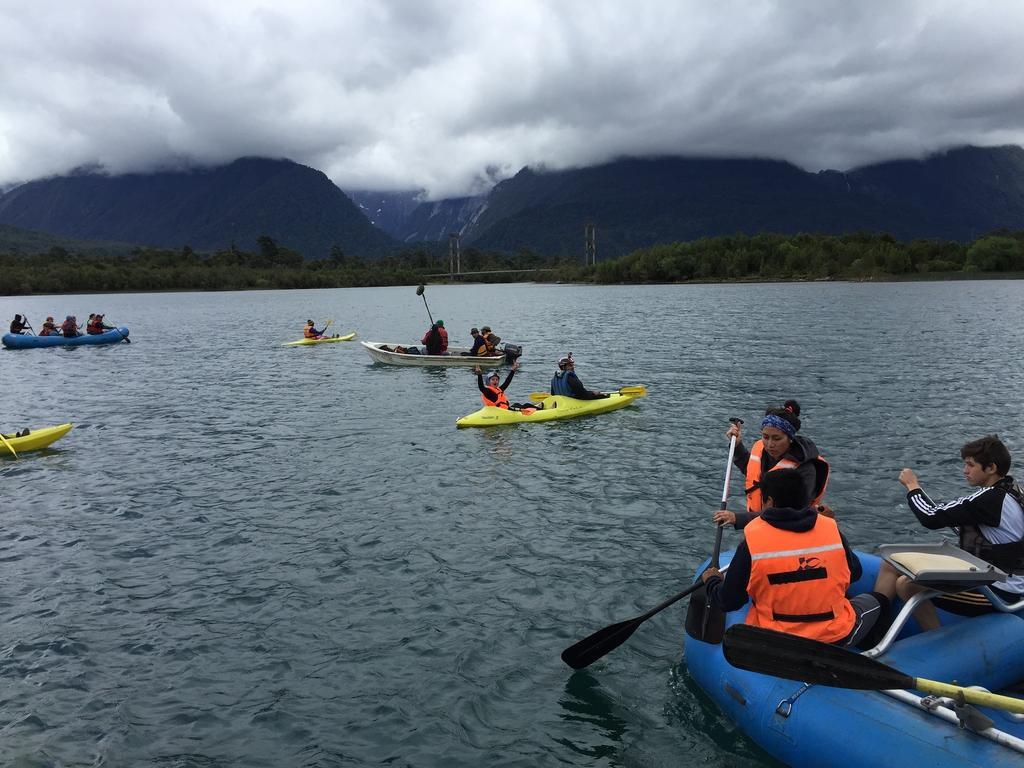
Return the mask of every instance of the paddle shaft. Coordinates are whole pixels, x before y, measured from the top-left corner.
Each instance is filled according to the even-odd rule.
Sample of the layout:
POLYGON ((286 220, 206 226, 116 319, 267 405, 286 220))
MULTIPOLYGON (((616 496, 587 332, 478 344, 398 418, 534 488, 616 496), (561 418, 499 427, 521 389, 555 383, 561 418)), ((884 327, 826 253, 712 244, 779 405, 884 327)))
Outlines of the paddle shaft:
POLYGON ((1024 714, 1024 700, 911 676, 870 657, 831 644, 746 624, 735 624, 724 633, 723 648, 726 659, 732 666, 771 676, 818 685, 859 690, 891 690, 912 689, 958 699, 971 703, 1024 714))
MULTIPOLYGON (((624 395, 632 395, 638 397, 646 396, 647 392, 646 388, 642 385, 635 386, 629 386, 623 387, 618 390, 618 393, 624 395)), ((537 392, 530 393, 530 400, 539 400, 554 396, 549 393, 537 392)))
MULTIPOLYGON (((730 440, 730 445, 728 455, 722 497, 720 504, 720 511, 726 510, 734 456, 737 438, 734 434, 730 440)), ((718 568, 723 534, 724 524, 718 524, 716 528, 716 533, 715 540, 711 562, 712 567, 718 568)), ((737 426, 743 425, 743 420, 738 418, 732 417, 729 421, 737 426)))
POLYGON ((626 621, 607 626, 583 639, 563 651, 561 657, 566 664, 575 669, 582 669, 623 644, 643 622, 685 597, 701 588, 704 584, 699 580, 683 591, 669 598, 642 615, 626 621))
POLYGON ((1016 713, 1024 714, 1024 700, 1016 698, 958 686, 946 683, 919 678, 911 678, 914 682, 910 687, 931 694, 945 696, 955 699, 959 699, 961 694, 966 702, 973 704, 990 707, 1016 713))
POLYGON ((13 447, 8 441, 4 435, 0 434, 0 439, 3 443, 14 456, 16 458, 18 458, 18 454, 13 447))

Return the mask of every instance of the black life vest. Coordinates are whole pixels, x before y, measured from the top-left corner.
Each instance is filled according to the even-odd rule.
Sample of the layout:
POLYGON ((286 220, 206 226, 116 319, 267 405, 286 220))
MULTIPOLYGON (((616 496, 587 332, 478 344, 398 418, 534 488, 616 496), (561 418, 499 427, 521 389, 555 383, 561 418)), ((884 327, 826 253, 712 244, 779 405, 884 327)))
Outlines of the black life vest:
MULTIPOLYGON (((960 528, 959 537, 960 548, 992 564, 1011 575, 1024 573, 1024 540, 1000 544, 991 543, 984 536, 978 525, 965 525, 960 528)), ((1024 490, 1008 475, 991 486, 1003 490, 1020 505, 1024 514, 1024 490)))

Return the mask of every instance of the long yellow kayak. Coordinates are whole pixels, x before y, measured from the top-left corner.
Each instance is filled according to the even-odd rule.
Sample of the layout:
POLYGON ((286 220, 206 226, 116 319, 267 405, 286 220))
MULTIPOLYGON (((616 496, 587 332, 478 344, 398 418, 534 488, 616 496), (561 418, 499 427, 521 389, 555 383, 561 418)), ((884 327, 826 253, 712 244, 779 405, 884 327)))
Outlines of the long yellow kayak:
POLYGON ((57 426, 31 430, 28 435, 18 437, 13 433, 9 434, 3 433, 4 440, 0 440, 0 456, 12 457, 11 447, 16 452, 39 450, 48 446, 65 435, 72 427, 71 422, 57 426))
POLYGON ((350 341, 356 338, 356 331, 349 334, 340 336, 323 337, 318 339, 301 339, 296 341, 285 343, 281 346, 291 347, 292 346, 303 346, 330 343, 350 341))
POLYGON ((541 401, 542 408, 529 413, 490 406, 485 406, 476 412, 456 420, 457 428, 482 427, 551 421, 587 415, 604 413, 622 408, 633 402, 640 395, 612 393, 608 397, 594 400, 582 400, 564 396, 550 396, 541 401))

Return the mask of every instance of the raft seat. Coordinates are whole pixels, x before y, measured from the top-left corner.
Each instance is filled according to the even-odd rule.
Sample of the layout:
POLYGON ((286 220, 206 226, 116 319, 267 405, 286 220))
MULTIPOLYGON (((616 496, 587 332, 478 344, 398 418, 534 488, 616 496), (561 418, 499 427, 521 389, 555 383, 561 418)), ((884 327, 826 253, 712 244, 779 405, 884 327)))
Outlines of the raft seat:
POLYGON ((1019 613, 1024 607, 1024 600, 1009 605, 992 592, 990 585, 1006 579, 1007 573, 945 541, 940 544, 908 545, 885 545, 878 548, 880 556, 916 584, 927 589, 906 602, 879 644, 864 654, 873 657, 885 655, 885 662, 916 676, 934 679, 966 681, 993 690, 1006 689, 1024 679, 1024 617, 1019 613), (965 591, 975 588, 987 596, 998 612, 969 619, 954 617, 954 621, 935 630, 903 638, 893 647, 894 642, 904 629, 914 610, 924 601, 945 594, 965 591), (968 636, 957 626, 968 620, 974 631, 968 636))

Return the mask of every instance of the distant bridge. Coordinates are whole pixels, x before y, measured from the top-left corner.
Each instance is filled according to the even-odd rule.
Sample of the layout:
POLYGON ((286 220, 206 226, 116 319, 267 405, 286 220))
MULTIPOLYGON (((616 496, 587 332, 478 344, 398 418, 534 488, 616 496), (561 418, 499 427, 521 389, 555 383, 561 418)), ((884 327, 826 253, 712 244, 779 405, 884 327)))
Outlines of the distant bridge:
POLYGON ((560 268, 525 268, 521 269, 514 269, 473 271, 447 272, 423 275, 423 277, 430 278, 454 278, 466 276, 488 275, 495 274, 551 272, 560 270, 560 268))

